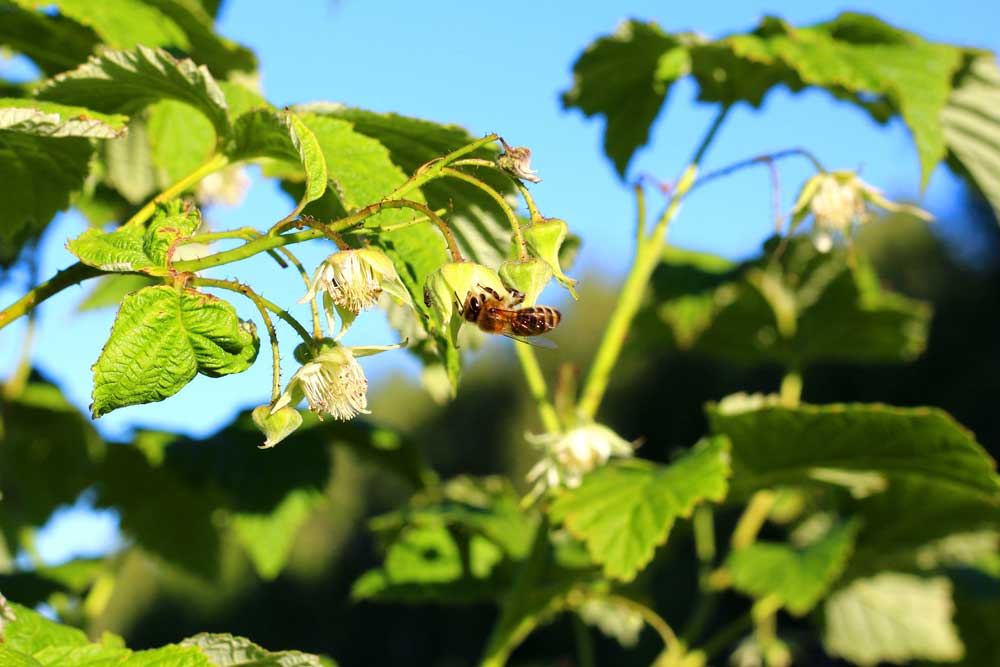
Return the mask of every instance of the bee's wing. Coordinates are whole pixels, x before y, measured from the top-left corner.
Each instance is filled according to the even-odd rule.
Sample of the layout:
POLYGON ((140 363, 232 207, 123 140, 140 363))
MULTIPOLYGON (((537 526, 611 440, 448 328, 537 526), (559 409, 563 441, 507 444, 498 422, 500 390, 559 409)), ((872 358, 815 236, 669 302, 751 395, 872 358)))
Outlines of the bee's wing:
POLYGON ((550 339, 543 337, 527 337, 504 333, 505 336, 515 341, 546 349, 555 349, 558 347, 556 343, 550 339))

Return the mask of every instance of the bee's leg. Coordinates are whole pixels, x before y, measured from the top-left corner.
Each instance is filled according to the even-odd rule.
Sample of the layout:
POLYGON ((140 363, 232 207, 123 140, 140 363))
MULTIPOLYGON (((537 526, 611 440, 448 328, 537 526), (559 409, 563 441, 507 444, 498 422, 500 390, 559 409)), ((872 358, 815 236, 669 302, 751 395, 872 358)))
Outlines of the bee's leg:
POLYGON ((503 300, 499 294, 495 290, 488 286, 480 284, 476 285, 484 292, 490 295, 495 299, 499 301, 503 300))
POLYGON ((526 297, 525 293, 518 290, 512 288, 508 288, 510 296, 510 302, 509 302, 511 306, 517 306, 523 303, 526 297))

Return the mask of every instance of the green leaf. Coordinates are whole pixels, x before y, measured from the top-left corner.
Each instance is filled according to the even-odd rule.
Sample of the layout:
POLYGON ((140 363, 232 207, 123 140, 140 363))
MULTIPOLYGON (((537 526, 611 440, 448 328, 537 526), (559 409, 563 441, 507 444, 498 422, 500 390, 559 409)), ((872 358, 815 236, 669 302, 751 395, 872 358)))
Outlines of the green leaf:
POLYGON ((573 66, 574 80, 573 87, 562 95, 563 108, 577 107, 587 116, 601 115, 605 117, 604 151, 614 162, 619 175, 623 178, 634 151, 647 142, 650 127, 658 114, 667 94, 671 80, 687 73, 689 56, 683 47, 688 40, 685 35, 668 35, 656 24, 631 20, 621 23, 613 35, 600 38, 588 47, 573 66))
POLYGON ((196 65, 190 60, 177 60, 164 50, 139 46, 135 49, 127 51, 107 51, 74 70, 56 76, 41 85, 37 92, 39 98, 63 103, 78 104, 109 113, 120 112, 130 115, 159 100, 171 99, 188 104, 203 113, 211 121, 219 140, 230 136, 231 128, 225 96, 207 68, 196 65))
POLYGON ((88 419, 69 403, 56 386, 41 381, 31 381, 19 396, 0 402, 3 420, 3 445, 0 449, 0 527, 10 549, 18 549, 21 528, 43 526, 57 507, 73 504, 82 491, 93 483, 96 463, 105 453, 106 447, 88 419))
POLYGON ((859 579, 830 596, 824 607, 825 623, 823 642, 828 652, 860 665, 874 665, 881 662, 903 663, 915 659, 951 662, 962 658, 964 649, 952 620, 954 609, 950 584, 947 579, 938 577, 925 579, 909 575, 887 572, 868 579, 859 579))
POLYGON ((111 48, 129 49, 141 44, 151 47, 162 47, 171 46, 183 49, 188 47, 187 37, 178 25, 158 10, 141 0, 103 0, 97 3, 86 0, 14 0, 17 4, 26 9, 45 9, 54 6, 60 14, 94 30, 104 44, 111 48))
POLYGON ((739 265, 684 251, 668 251, 653 277, 653 297, 636 326, 646 345, 662 346, 664 338, 672 339, 676 346, 742 364, 778 363, 786 367, 802 367, 821 362, 878 363, 911 361, 925 349, 931 313, 928 305, 882 289, 870 263, 854 247, 853 260, 848 263, 845 250, 819 253, 807 238, 791 238, 786 242, 779 262, 774 255, 781 243, 774 239, 765 244, 765 256, 739 265))
POLYGON ((620 460, 603 466, 588 474, 578 488, 564 490, 551 505, 549 512, 554 521, 564 523, 570 533, 586 542, 588 551, 595 563, 602 564, 607 577, 630 581, 652 558, 656 546, 665 542, 677 517, 688 517, 698 503, 708 500, 719 502, 726 496, 730 471, 728 442, 723 436, 702 440, 684 456, 666 467, 639 460, 620 460))
POLYGON ((615 35, 598 40, 577 60, 575 87, 564 96, 564 105, 578 107, 588 115, 602 114, 608 121, 604 144, 622 176, 635 149, 646 141, 649 129, 672 83, 690 72, 698 82, 700 100, 729 105, 742 101, 758 107, 767 93, 780 83, 795 91, 819 86, 839 98, 853 102, 883 121, 892 115, 900 115, 915 138, 924 184, 935 166, 945 155, 945 139, 939 116, 951 93, 952 78, 962 63, 962 48, 930 42, 912 33, 897 29, 872 16, 845 12, 833 20, 798 29, 775 17, 765 17, 754 31, 710 41, 687 34, 665 34, 655 24, 625 23, 615 35), (637 118, 623 116, 625 110, 640 109, 637 118))
POLYGON ((868 472, 922 479, 970 493, 989 503, 1000 503, 1000 481, 994 471, 994 463, 972 435, 945 412, 935 408, 900 408, 876 404, 851 404, 783 406, 778 399, 738 394, 706 407, 712 433, 728 436, 732 444, 735 492, 783 484, 828 479, 829 471, 868 472))
POLYGON ((176 182, 202 164, 212 155, 215 145, 215 135, 211 124, 206 117, 188 104, 172 100, 162 100, 151 105, 148 110, 147 133, 153 164, 165 173, 167 182, 176 182))
MULTIPOLYGON (((98 154, 105 169, 102 185, 112 190, 129 204, 136 206, 144 203, 153 195, 169 185, 165 173, 154 164, 147 117, 144 113, 131 119, 127 136, 117 141, 103 143, 99 148, 98 154)), ((125 216, 121 215, 110 220, 124 220, 125 216)), ((103 226, 98 223, 91 226, 103 226)))
POLYGON ((142 275, 132 274, 120 274, 103 276, 97 280, 94 287, 77 307, 77 312, 84 312, 118 305, 126 295, 130 293, 153 284, 153 279, 142 275))
POLYGON ((63 16, 51 16, 28 10, 6 2, 0 9, 0 43, 30 58, 47 77, 74 67, 83 62, 93 53, 100 40, 93 30, 63 16))
POLYGON ((213 377, 241 372, 247 369, 256 358, 260 343, 252 323, 240 322, 232 305, 215 297, 190 289, 179 291, 169 286, 146 287, 127 296, 123 301, 110 336, 95 366, 92 411, 95 418, 121 407, 159 401, 173 395, 200 373, 213 377))
POLYGON ((4 634, 4 646, 31 656, 49 646, 86 646, 88 642, 87 637, 81 630, 54 622, 31 610, 15 603, 10 604, 18 618, 6 626, 4 634))
POLYGON ((806 614, 819 602, 843 571, 851 552, 857 528, 856 523, 845 523, 833 527, 824 537, 801 548, 782 543, 757 542, 731 553, 726 566, 731 574, 734 588, 755 597, 775 596, 788 611, 799 616, 806 614))
POLYGON ((84 646, 49 646, 35 653, 33 657, 42 665, 54 667, 117 667, 130 664, 127 658, 131 652, 127 649, 111 647, 94 644, 89 644, 84 646))
POLYGON ((0 194, 0 210, 4 210, 5 222, 0 228, 0 266, 6 266, 14 260, 25 243, 37 237, 55 214, 69 206, 71 193, 82 187, 89 171, 93 148, 88 139, 121 137, 124 133, 124 116, 106 115, 83 108, 43 102, 0 98, 0 181, 5 184, 0 194))
POLYGON ((256 513, 242 512, 234 514, 231 520, 233 529, 238 540, 250 557, 259 577, 266 581, 272 580, 278 576, 284 567, 291 553, 294 542, 300 529, 313 511, 323 501, 323 495, 315 491, 305 490, 295 490, 288 494, 278 506, 268 513, 256 513))
MULTIPOLYGON (((508 220, 493 200, 476 187, 455 179, 434 179, 420 188, 431 210, 446 209, 448 221, 464 256, 471 261, 495 267, 508 257, 511 244, 511 234, 508 220)), ((406 174, 412 174, 423 164, 473 142, 476 138, 463 128, 389 113, 384 114, 336 105, 323 105, 322 114, 352 122, 354 131, 377 140, 388 149, 390 160, 406 174)), ((518 196, 510 179, 491 170, 477 169, 471 173, 509 199, 518 196)), ((467 157, 491 160, 496 158, 498 150, 494 145, 476 150, 467 157)))
POLYGON ((95 228, 88 229, 79 237, 68 242, 67 247, 83 263, 108 272, 140 272, 152 275, 166 275, 169 271, 170 256, 180 240, 190 237, 201 223, 200 212, 178 200, 160 204, 146 229, 135 227, 123 227, 107 233, 95 228))
POLYGON ((214 18, 198 0, 142 0, 148 5, 155 7, 183 30, 189 43, 186 52, 194 61, 206 65, 216 77, 225 77, 234 72, 254 73, 257 68, 257 58, 251 50, 219 35, 214 28, 214 18))
POLYGON ((226 634, 200 633, 181 642, 181 646, 197 648, 211 663, 214 667, 321 667, 319 656, 293 651, 269 652, 247 639, 226 634))
POLYGON ((8 646, 0 644, 0 663, 7 667, 43 667, 39 662, 30 656, 18 651, 14 650, 8 646))
POLYGON ((200 651, 193 647, 185 647, 173 645, 167 645, 165 647, 132 653, 126 661, 120 663, 121 667, 212 667, 211 663, 200 651))
POLYGON ((990 53, 973 57, 968 67, 957 78, 955 89, 941 113, 940 118, 949 152, 949 163, 953 169, 971 181, 983 194, 990 203, 998 220, 1000 220, 1000 73, 995 56, 990 53))
POLYGON ((277 111, 264 108, 249 110, 237 118, 234 129, 234 140, 228 150, 231 161, 238 161, 264 157, 295 163, 301 166, 305 179, 305 187, 295 213, 301 212, 307 204, 320 198, 328 187, 328 169, 323 149, 314 134, 298 115, 290 111, 277 111))

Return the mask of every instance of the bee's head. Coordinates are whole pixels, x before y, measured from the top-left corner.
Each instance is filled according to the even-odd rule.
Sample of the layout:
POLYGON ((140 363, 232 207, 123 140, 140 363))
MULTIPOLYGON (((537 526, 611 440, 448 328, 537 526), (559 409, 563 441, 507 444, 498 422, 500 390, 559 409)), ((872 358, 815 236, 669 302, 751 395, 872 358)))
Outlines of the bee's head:
POLYGON ((474 321, 478 319, 480 313, 483 305, 483 300, 478 296, 474 295, 470 295, 466 302, 462 313, 465 318, 470 321, 474 321))

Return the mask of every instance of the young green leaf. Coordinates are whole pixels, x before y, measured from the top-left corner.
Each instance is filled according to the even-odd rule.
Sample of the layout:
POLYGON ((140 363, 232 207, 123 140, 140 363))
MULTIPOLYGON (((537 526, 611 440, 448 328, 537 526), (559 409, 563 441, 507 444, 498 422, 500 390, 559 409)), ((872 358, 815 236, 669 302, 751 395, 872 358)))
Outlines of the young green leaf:
POLYGON ((213 667, 321 667, 319 656, 293 651, 270 652, 247 639, 226 634, 201 633, 184 640, 179 644, 184 647, 194 647, 207 657, 213 667))
POLYGON ((737 394, 706 408, 713 433, 728 436, 732 443, 734 484, 742 492, 780 484, 829 479, 828 471, 873 472, 885 475, 903 475, 957 488, 976 495, 988 503, 1000 503, 1000 484, 991 459, 970 433, 943 411, 935 408, 900 408, 876 404, 816 405, 784 406, 775 398, 737 394))
POLYGON ((917 659, 950 662, 960 659, 965 651, 952 620, 954 609, 951 586, 947 579, 938 577, 924 579, 916 576, 891 572, 885 572, 869 579, 858 579, 830 596, 824 606, 825 626, 823 641, 828 652, 859 665, 874 665, 882 662, 903 663, 917 659))
POLYGON ((852 522, 834 526, 823 538, 799 548, 783 543, 757 542, 731 553, 725 565, 731 574, 734 588, 755 597, 775 596, 788 611, 799 616, 806 614, 816 605, 843 571, 849 558, 858 526, 852 522))
POLYGON ((68 242, 67 247, 83 263, 108 272, 140 272, 152 275, 164 275, 168 273, 170 257, 178 242, 191 236, 199 226, 201 219, 198 210, 187 206, 178 200, 159 205, 147 228, 123 227, 109 233, 90 227, 79 237, 68 242))
POLYGON ((259 341, 252 323, 239 320, 233 307, 225 301, 191 289, 177 290, 168 286, 146 287, 127 296, 123 301, 108 341, 94 367, 93 414, 97 417, 124 406, 160 401, 176 393, 199 373, 214 377, 241 372, 249 368, 257 356, 259 341))
POLYGON ((585 541, 593 562, 603 565, 605 576, 629 582, 652 558, 656 546, 665 542, 676 518, 689 516, 696 505, 707 500, 719 502, 726 496, 730 471, 728 440, 721 436, 701 441, 684 456, 668 466, 655 465, 641 460, 622 460, 602 466, 587 475, 579 487, 563 491, 551 505, 549 513, 554 521, 563 523, 574 536, 585 541))
POLYGON ((98 56, 91 57, 88 62, 74 70, 57 75, 40 86, 37 92, 39 98, 58 102, 84 105, 107 113, 116 112, 131 114, 159 100, 171 99, 189 104, 205 115, 211 121, 219 141, 229 138, 231 126, 224 94, 206 67, 197 65, 189 60, 178 60, 162 49, 152 49, 141 45, 130 51, 107 51, 98 56))

